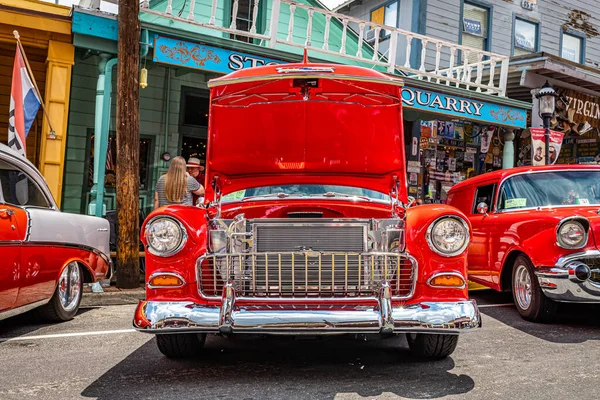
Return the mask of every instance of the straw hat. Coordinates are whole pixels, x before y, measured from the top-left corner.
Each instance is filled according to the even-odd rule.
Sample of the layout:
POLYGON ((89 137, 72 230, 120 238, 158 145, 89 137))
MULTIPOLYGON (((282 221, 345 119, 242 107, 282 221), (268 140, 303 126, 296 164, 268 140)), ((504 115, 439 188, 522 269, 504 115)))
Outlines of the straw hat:
POLYGON ((200 168, 200 170, 204 170, 204 166, 201 163, 200 159, 199 159, 195 157, 190 157, 187 162, 186 166, 189 167, 193 167, 200 168))

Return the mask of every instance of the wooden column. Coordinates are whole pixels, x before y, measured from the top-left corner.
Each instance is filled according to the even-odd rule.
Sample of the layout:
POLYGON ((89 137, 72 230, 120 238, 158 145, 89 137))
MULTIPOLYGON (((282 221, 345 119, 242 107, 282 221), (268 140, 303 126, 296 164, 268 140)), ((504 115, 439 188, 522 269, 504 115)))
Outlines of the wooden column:
POLYGON ((62 193, 62 187, 66 142, 67 124, 68 120, 72 67, 74 63, 74 46, 68 43, 49 40, 46 79, 44 94, 44 102, 56 134, 54 139, 48 137, 50 130, 46 118, 43 119, 43 123, 39 163, 40 168, 57 203, 60 208, 62 193))
POLYGON ((117 260, 117 288, 133 288, 139 286, 139 132, 139 79, 140 37, 139 0, 120 0, 119 4, 118 23, 118 61, 117 104, 116 116, 117 122, 117 166, 116 177, 117 181, 116 198, 118 229, 117 260))

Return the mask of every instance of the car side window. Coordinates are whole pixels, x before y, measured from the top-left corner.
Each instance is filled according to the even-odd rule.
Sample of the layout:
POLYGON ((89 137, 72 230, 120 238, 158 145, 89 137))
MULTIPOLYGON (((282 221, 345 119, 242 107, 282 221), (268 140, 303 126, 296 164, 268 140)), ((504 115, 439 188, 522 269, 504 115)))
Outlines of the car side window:
POLYGON ((474 202, 473 205, 472 214, 478 214, 477 209, 477 205, 482 202, 486 203, 489 211, 492 211, 492 205, 494 196, 495 188, 495 183, 490 185, 481 186, 476 189, 474 202))
POLYGON ((16 167, 0 159, 0 182, 2 199, 5 203, 20 206, 32 206, 49 208, 50 206, 44 194, 33 179, 16 167))

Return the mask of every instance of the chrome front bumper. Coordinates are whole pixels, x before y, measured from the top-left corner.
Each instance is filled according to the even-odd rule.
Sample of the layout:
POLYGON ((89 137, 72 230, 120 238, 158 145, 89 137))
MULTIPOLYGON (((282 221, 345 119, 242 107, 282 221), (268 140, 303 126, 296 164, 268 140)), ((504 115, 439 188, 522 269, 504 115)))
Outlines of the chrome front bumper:
POLYGON ((391 306, 391 302, 383 296, 379 298, 378 305, 370 306, 361 305, 349 306, 331 304, 310 306, 302 305, 236 306, 232 289, 225 292, 221 306, 212 306, 197 304, 190 302, 172 302, 140 301, 133 322, 134 327, 142 332, 155 333, 195 332, 202 333, 269 333, 273 334, 332 333, 387 333, 410 332, 444 333, 455 334, 481 327, 481 318, 475 301, 439 302, 426 302, 401 306, 391 306))
POLYGON ((572 262, 583 262, 585 265, 585 260, 600 258, 600 251, 588 251, 580 253, 574 253, 559 259, 556 265, 552 267, 539 267, 535 273, 541 288, 546 296, 553 300, 561 302, 600 303, 600 283, 595 283, 589 279, 585 280, 581 280, 577 278, 573 270, 569 267, 572 262))

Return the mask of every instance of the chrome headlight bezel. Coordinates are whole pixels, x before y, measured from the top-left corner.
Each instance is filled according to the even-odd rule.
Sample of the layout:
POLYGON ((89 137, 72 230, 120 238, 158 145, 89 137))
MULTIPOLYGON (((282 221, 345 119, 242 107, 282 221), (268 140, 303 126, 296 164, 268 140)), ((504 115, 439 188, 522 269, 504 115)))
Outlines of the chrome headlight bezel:
POLYGON ((466 221, 462 218, 458 216, 452 215, 445 215, 436 219, 431 223, 427 229, 426 235, 426 239, 430 249, 435 253, 444 257, 453 257, 461 254, 465 251, 469 244, 470 238, 470 232, 469 227, 466 221), (433 238, 434 230, 440 222, 444 221, 446 220, 451 220, 458 223, 460 227, 464 230, 464 234, 465 238, 464 241, 459 248, 451 252, 446 252, 440 249, 435 245, 435 241, 433 238))
POLYGON ((145 235, 147 246, 147 250, 152 254, 161 257, 168 257, 172 256, 176 254, 182 250, 186 243, 188 238, 187 231, 182 223, 177 219, 170 216, 160 215, 154 217, 147 222, 145 228, 145 235), (181 232, 181 236, 177 242, 177 244, 170 249, 165 251, 159 250, 152 246, 152 241, 149 236, 149 230, 160 220, 164 220, 175 225, 181 232))
POLYGON ((570 217, 564 219, 560 221, 556 230, 556 242, 559 247, 570 250, 575 249, 580 249, 586 246, 588 242, 589 238, 589 222, 581 217, 570 217), (583 233, 581 240, 578 244, 570 244, 565 242, 562 233, 563 229, 568 229, 569 226, 578 226, 583 233))

